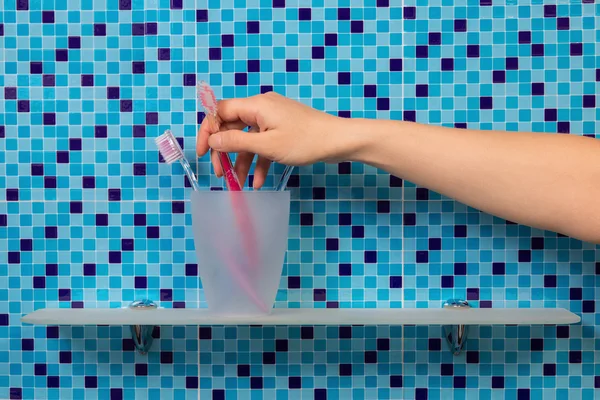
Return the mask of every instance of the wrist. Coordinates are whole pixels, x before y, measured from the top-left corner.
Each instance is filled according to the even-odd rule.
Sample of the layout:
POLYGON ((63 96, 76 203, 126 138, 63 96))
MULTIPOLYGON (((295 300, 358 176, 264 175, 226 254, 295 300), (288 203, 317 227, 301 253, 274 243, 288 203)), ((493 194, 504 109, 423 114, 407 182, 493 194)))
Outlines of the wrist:
POLYGON ((385 120, 359 119, 344 119, 344 134, 342 139, 347 147, 347 160, 372 165, 376 165, 379 163, 383 149, 382 148, 386 142, 389 142, 390 136, 395 135, 401 128, 401 122, 385 120))

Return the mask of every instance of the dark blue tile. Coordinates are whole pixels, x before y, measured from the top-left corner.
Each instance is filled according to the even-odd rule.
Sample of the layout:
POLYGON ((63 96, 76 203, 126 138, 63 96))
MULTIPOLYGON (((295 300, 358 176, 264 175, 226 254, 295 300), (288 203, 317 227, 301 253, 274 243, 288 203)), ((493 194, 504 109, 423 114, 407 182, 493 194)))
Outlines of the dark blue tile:
POLYGON ((493 71, 493 83, 505 83, 506 81, 506 72, 502 70, 497 70, 499 71, 493 71))
POLYGON ((417 188, 416 193, 416 199, 419 200, 423 201, 425 200, 429 200, 429 190, 425 188, 417 188))
POLYGON ((338 37, 336 33, 326 33, 325 36, 325 46, 337 46, 338 42, 338 37))
POLYGON ((298 12, 298 16, 299 20, 307 21, 312 19, 312 17, 311 8, 299 8, 298 12))
POLYGON ((352 364, 340 364, 339 367, 339 376, 352 376, 352 364))
POLYGON ((66 49, 56 49, 55 52, 55 60, 58 62, 64 62, 68 61, 68 50, 66 49))
POLYGON ((42 74, 43 72, 42 62, 30 62, 30 74, 42 74))
POLYGON ((160 354, 160 363, 163 364, 173 364, 173 352, 171 351, 161 351, 160 354))
POLYGON ((147 376, 148 374, 148 364, 142 363, 136 363, 135 366, 135 375, 138 376, 147 376))
POLYGON ((106 138, 107 136, 108 130, 106 125, 99 125, 95 126, 94 136, 97 138, 106 138))
POLYGON ((491 109, 493 108, 493 98, 491 97, 487 97, 483 96, 485 97, 480 97, 480 107, 482 110, 491 109))
POLYGON ((21 340, 21 349, 24 351, 33 351, 35 346, 34 345, 34 339, 28 338, 24 338, 22 339, 21 340))
POLYGON ((376 364, 377 362, 377 352, 375 351, 365 351, 364 358, 365 365, 366 364, 376 364))
POLYGON ((480 49, 479 45, 467 45, 467 57, 472 58, 476 58, 480 57, 480 49))
POLYGON ((94 36, 106 36, 106 24, 102 23, 95 23, 94 26, 94 36))
POLYGON ((302 327, 301 328, 301 339, 306 340, 314 339, 314 328, 311 326, 304 326, 302 327))
POLYGON ((557 18, 557 29, 560 30, 569 30, 570 28, 570 21, 568 17, 560 17, 562 18, 557 18))
POLYGON ((364 254, 364 262, 367 263, 377 263, 377 252, 375 251, 365 251, 364 254))
POLYGON ((519 388, 517 391, 517 400, 530 400, 530 389, 523 388, 519 388))
POLYGON ((557 287, 557 276, 555 275, 545 275, 544 278, 544 287, 547 287, 552 288, 557 287))
POLYGON ((350 9, 348 8, 339 8, 338 11, 338 20, 350 20, 350 9))
POLYGON ((85 376, 84 381, 84 387, 87 388, 97 388, 98 386, 98 378, 95 376, 85 376))
POLYGON ((518 36, 518 42, 521 44, 531 44, 531 31, 519 31, 518 36))
POLYGON ((288 288, 291 289, 299 289, 300 287, 300 277, 298 276, 288 276, 287 281, 288 279, 288 288))
POLYGON ((467 300, 478 300, 480 299, 479 288, 467 288, 467 300))
POLYGON ((431 45, 441 45, 442 37, 441 32, 431 32, 429 33, 429 37, 428 44, 431 45))
POLYGON ((37 376, 43 376, 47 375, 47 364, 37 363, 35 364, 34 365, 34 374, 37 376))
POLYGON ((408 6, 403 8, 403 18, 406 19, 416 19, 416 7, 412 6, 408 6))
POLYGON ((388 338, 378 338, 376 342, 376 345, 377 351, 389 351, 390 349, 390 339, 388 338))
POLYGON ((543 351, 544 347, 544 339, 540 338, 532 338, 530 341, 530 347, 531 351, 543 351))
POLYGON ((454 286, 454 276, 442 276, 441 279, 441 287, 444 288, 453 288, 454 286))
POLYGON ((302 382, 301 377, 289 377, 288 380, 288 387, 291 389, 300 389, 302 386, 302 382))
POLYGON ((85 263, 83 267, 84 276, 95 276, 96 274, 96 264, 89 263, 85 263))
POLYGON ((428 350, 431 351, 441 351, 442 346, 442 342, 440 338, 429 338, 428 341, 428 350))
POLYGON ((112 264, 120 264, 122 261, 122 253, 119 251, 109 251, 109 263, 112 264))
POLYGON ((458 20, 454 20, 454 31, 457 32, 466 32, 467 30, 467 20, 465 19, 456 19, 458 20))
POLYGON ((455 263, 454 266, 454 274, 457 275, 466 275, 467 268, 467 264, 465 263, 455 263))
POLYGON ((199 387, 199 378, 196 376, 189 376, 187 377, 186 378, 186 389, 198 389, 199 387))
POLYGON ((440 368, 440 372, 441 376, 452 376, 454 373, 453 364, 442 363, 440 368))
POLYGON ((78 36, 69 36, 68 39, 68 48, 71 49, 80 49, 81 47, 81 38, 78 36))
POLYGON ((276 356, 275 352, 263 352, 262 361, 262 363, 268 365, 272 365, 276 363, 276 356))
POLYGON ((560 133, 570 133, 570 122, 566 121, 558 121, 557 124, 557 132, 560 133))
POLYGON ((312 226, 313 224, 313 214, 311 213, 301 213, 300 216, 300 224, 303 226, 312 226))
POLYGON ((393 388, 399 388, 403 387, 403 377, 400 375, 391 375, 390 378, 390 387, 393 388))
POLYGON ((133 61, 132 64, 132 73, 135 74, 145 74, 145 62, 143 61, 133 61))
POLYGON ((504 377, 500 376, 492 376, 492 389, 501 389, 505 387, 504 377))
POLYGON ((342 85, 346 85, 351 83, 351 76, 350 72, 338 72, 338 84, 342 85))
POLYGON ((250 388, 253 389, 262 389, 263 387, 263 377, 251 377, 250 380, 250 388))
POLYGON ((583 44, 581 43, 571 43, 570 46, 570 55, 573 56, 582 56, 583 54, 583 44))
POLYGON ((417 251, 416 254, 416 262, 419 263, 427 263, 429 262, 428 255, 428 251, 417 251))
POLYGON ((316 301, 326 301, 327 296, 326 291, 326 289, 322 288, 316 288, 318 289, 313 289, 313 300, 316 301))
POLYGON ((556 364, 550 363, 547 363, 543 364, 543 375, 546 376, 555 376, 556 374, 556 364))
POLYGON ((456 388, 466 388, 466 377, 464 376, 455 376, 453 379, 453 387, 456 388))
POLYGON ((442 246, 442 243, 441 238, 430 238, 428 241, 428 249, 431 250, 441 250, 442 246))
POLYGON ((390 59, 389 68, 390 66, 390 71, 395 72, 401 72, 403 69, 403 60, 399 58, 392 58, 394 59, 390 59))
POLYGON ((200 9, 196 10, 196 22, 208 22, 208 10, 206 9, 200 9))
POLYGON ((492 271, 493 275, 504 275, 506 270, 505 267, 505 263, 501 262, 496 262, 492 264, 492 271))
POLYGON ((211 340, 212 338, 212 328, 210 327, 199 327, 199 339, 204 340, 211 340))
POLYGON ((355 21, 351 21, 351 33, 364 33, 364 26, 363 21, 359 20, 353 20, 355 21))
POLYGON ((454 71, 454 59, 452 58, 442 58, 441 65, 442 71, 454 71))
POLYGON ((585 313, 594 313, 595 311, 595 301, 593 300, 584 300, 582 303, 582 312, 585 313))
POLYGON ((552 4, 550 5, 544 5, 544 17, 550 18, 558 16, 557 15, 557 9, 556 5, 552 4))
POLYGON ((544 56, 545 51, 544 49, 544 45, 542 44, 532 44, 531 48, 531 52, 532 56, 544 56))

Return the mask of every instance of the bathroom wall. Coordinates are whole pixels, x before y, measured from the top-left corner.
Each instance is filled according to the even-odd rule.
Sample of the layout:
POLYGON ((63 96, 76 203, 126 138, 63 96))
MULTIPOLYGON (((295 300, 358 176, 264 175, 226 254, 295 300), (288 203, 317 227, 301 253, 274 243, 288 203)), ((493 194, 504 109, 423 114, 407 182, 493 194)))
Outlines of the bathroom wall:
MULTIPOLYGON (((401 399, 492 399, 595 398, 600 387, 598 287, 597 249, 593 245, 500 220, 366 166, 345 164, 304 167, 291 180, 293 200, 288 254, 276 307, 439 307, 448 298, 464 298, 477 307, 564 307, 582 316, 582 323, 571 326, 474 327, 465 353, 454 358, 447 350, 439 326, 269 327, 162 327, 148 357, 136 354, 126 327, 36 327, 20 324, 21 315, 43 307, 121 307, 146 296, 164 307, 205 307, 191 233, 188 186, 180 167, 161 164, 153 139, 169 127, 181 140, 189 157, 193 157, 198 114, 194 86, 198 78, 210 81, 221 99, 255 94, 272 89, 322 110, 345 117, 393 118, 468 128, 541 131, 593 136, 598 130, 597 83, 600 78, 596 57, 600 8, 591 0, 576 1, 422 0, 311 1, 285 0, 6 0, 0 4, 0 382, 0 398, 52 399, 197 399, 401 399)), ((196 164, 202 186, 221 187, 223 182, 213 177, 207 158, 196 164)))

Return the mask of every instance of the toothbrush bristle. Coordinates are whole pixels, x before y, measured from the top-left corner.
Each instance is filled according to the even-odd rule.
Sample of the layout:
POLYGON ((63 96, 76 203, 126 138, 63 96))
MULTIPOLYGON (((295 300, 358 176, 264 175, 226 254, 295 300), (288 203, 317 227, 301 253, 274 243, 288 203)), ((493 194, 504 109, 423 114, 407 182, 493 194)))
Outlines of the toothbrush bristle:
POLYGON ((169 164, 184 158, 183 152, 178 142, 170 130, 168 130, 154 140, 158 148, 161 155, 166 163, 169 164))
POLYGON ((217 114, 217 103, 215 95, 211 87, 204 81, 200 81, 197 86, 198 97, 207 115, 213 115, 213 116, 217 114))

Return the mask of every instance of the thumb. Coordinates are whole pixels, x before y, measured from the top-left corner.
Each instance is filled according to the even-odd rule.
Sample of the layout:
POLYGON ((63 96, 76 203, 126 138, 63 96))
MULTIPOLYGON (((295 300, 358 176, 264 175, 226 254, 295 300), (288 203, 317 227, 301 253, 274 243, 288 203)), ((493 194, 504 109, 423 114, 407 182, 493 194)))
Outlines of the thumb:
POLYGON ((259 133, 250 133, 239 130, 227 130, 210 135, 208 141, 209 146, 214 150, 222 152, 249 152, 257 154, 261 154, 264 149, 263 147, 264 143, 259 133))

